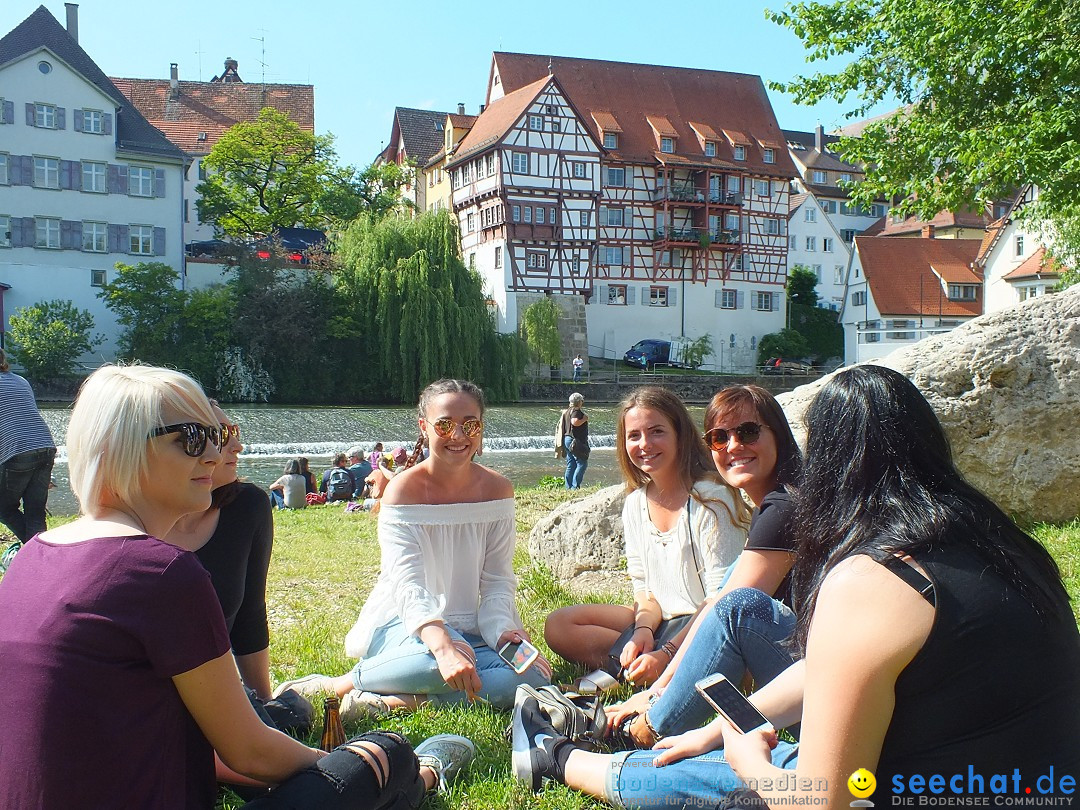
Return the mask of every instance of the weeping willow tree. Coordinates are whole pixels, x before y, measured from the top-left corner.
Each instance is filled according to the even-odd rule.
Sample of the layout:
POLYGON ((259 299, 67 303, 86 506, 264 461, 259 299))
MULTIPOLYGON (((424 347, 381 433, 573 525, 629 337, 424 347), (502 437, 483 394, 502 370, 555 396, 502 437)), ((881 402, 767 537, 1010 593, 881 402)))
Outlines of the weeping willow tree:
POLYGON ((413 219, 389 217, 376 221, 364 218, 353 221, 339 237, 336 253, 340 261, 339 292, 348 298, 348 312, 332 328, 363 335, 365 363, 361 374, 369 383, 361 393, 367 397, 406 402, 415 401, 424 385, 443 376, 475 380, 495 402, 517 399, 525 363, 525 350, 518 337, 496 333, 479 275, 467 269, 461 258, 457 225, 446 212, 439 214, 428 213, 413 219))

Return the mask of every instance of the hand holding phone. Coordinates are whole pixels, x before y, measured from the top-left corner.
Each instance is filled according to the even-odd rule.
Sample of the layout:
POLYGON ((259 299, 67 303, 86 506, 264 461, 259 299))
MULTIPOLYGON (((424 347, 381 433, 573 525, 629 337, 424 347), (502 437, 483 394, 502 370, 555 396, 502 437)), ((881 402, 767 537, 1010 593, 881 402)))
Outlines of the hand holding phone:
POLYGON ((699 680, 694 687, 708 703, 737 731, 743 734, 758 730, 773 731, 772 725, 724 675, 718 674, 699 680))
POLYGON ((523 639, 519 641, 510 641, 503 645, 498 652, 499 656, 505 660, 518 675, 529 668, 539 655, 539 650, 527 640, 523 639))

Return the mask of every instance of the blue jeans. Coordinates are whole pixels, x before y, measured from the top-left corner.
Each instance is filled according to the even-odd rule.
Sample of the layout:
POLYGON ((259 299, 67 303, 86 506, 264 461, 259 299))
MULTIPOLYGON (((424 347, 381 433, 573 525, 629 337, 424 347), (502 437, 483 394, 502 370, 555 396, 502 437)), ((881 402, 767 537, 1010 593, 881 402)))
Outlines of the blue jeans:
POLYGON ((575 456, 570 452, 570 448, 572 441, 572 436, 568 434, 564 438, 564 446, 566 450, 567 465, 564 477, 565 481, 566 489, 579 489, 583 476, 588 464, 588 458, 579 458, 575 456))
POLYGON ((374 743, 386 751, 389 767, 386 783, 380 788, 374 769, 365 760, 349 751, 339 748, 286 780, 264 795, 245 804, 245 808, 264 810, 348 810, 352 808, 371 810, 413 810, 418 807, 425 793, 424 784, 419 775, 419 765, 410 745, 400 735, 375 730, 351 739, 350 743, 365 741, 374 743))
POLYGON ((677 734, 702 726, 715 715, 715 711, 695 690, 694 685, 699 679, 721 672, 736 685, 741 683, 746 672, 750 672, 758 684, 766 684, 794 662, 793 654, 784 643, 794 632, 796 617, 784 604, 755 589, 739 587, 725 595, 705 615, 679 666, 663 693, 648 710, 647 717, 652 728, 662 737, 677 734))
POLYGON ((48 492, 56 449, 51 447, 24 452, 11 457, 0 466, 0 520, 9 527, 19 541, 24 543, 32 537, 46 529, 46 508, 48 492))
MULTIPOLYGON (((614 806, 627 808, 676 807, 720 807, 726 794, 745 786, 727 763, 722 750, 686 759, 658 768, 651 764, 660 751, 643 751, 621 752, 614 755, 608 772, 605 798, 614 806)), ((798 745, 781 741, 771 753, 772 765, 788 770, 795 770, 798 758, 798 745)))
MULTIPOLYGON (((354 688, 385 695, 400 694, 428 695, 434 703, 457 703, 467 699, 465 693, 451 689, 443 679, 433 654, 421 639, 406 632, 400 620, 396 620, 376 630, 369 645, 368 656, 360 661, 351 672, 354 688)), ((515 692, 519 684, 526 683, 535 687, 547 684, 548 680, 533 665, 519 675, 477 635, 461 633, 448 625, 446 629, 454 641, 465 640, 474 650, 477 672, 483 685, 477 694, 500 710, 513 708, 515 692)))
POLYGON ((277 490, 269 490, 269 497, 272 507, 279 509, 284 509, 285 505, 282 492, 277 490))

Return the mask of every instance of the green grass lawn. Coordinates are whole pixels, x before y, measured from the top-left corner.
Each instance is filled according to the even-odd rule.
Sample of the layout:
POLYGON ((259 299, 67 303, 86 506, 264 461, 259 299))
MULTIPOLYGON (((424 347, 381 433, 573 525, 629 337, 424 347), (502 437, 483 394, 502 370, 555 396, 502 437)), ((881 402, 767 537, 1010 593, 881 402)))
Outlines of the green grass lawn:
MULTIPOLYGON (((341 674, 356 663, 344 654, 343 641, 375 581, 380 566, 375 518, 366 513, 345 513, 341 506, 325 506, 275 513, 275 544, 268 589, 271 632, 272 677, 276 683, 306 673, 341 674)), ((377 724, 401 731, 415 744, 431 734, 447 732, 468 735, 477 745, 480 757, 447 796, 431 796, 427 808, 531 808, 554 810, 603 806, 560 785, 552 785, 535 797, 513 779, 510 768, 510 751, 502 735, 511 717, 480 705, 457 708, 425 708, 413 713, 399 712, 377 724)), ((527 489, 517 491, 518 550, 514 562, 520 579, 519 608, 527 629, 555 666, 555 682, 565 682, 582 673, 551 654, 543 642, 542 627, 545 616, 557 607, 582 600, 531 562, 526 550, 526 538, 536 520, 573 495, 561 489, 527 489)), ((1051 550, 1060 566, 1080 621, 1080 520, 1062 525, 1036 525, 1031 533, 1051 550)), ((602 601, 629 599, 628 587, 624 593, 587 594, 587 598, 602 601)), ((243 803, 227 794, 220 806, 229 810, 243 803)), ((353 733, 375 727, 375 723, 364 723, 345 729, 353 733)), ((318 744, 317 727, 308 743, 318 744)), ((588 495, 596 487, 577 493, 576 497, 588 495)))

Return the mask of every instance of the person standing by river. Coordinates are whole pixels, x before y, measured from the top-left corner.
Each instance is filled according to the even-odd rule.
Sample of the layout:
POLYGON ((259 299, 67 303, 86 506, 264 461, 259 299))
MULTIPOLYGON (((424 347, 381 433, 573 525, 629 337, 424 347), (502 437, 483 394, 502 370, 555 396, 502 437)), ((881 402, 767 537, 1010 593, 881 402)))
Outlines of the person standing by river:
POLYGON ((0 348, 0 520, 11 529, 20 544, 46 529, 46 511, 47 497, 56 450, 52 436, 38 409, 30 384, 22 377, 11 372, 5 353, 0 348))
POLYGON ((569 396, 569 406, 561 415, 556 435, 556 457, 562 457, 564 451, 567 462, 564 477, 566 489, 579 489, 585 471, 587 467, 590 448, 588 441, 588 418, 582 408, 584 398, 580 393, 574 392, 569 396))

